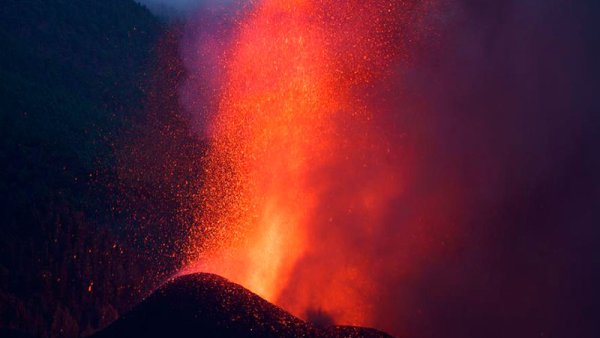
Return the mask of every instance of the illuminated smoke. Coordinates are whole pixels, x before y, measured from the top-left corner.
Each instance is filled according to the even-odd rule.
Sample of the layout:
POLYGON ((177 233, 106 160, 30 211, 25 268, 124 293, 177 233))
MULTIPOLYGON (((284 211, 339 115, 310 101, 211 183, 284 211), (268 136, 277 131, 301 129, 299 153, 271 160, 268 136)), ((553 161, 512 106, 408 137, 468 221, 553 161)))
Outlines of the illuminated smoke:
MULTIPOLYGON (((197 126, 212 142, 205 164, 206 182, 196 197, 196 223, 188 243, 186 271, 214 271, 247 287, 297 315, 323 324, 331 323, 368 325, 406 336, 503 336, 536 335, 550 327, 569 334, 574 326, 560 326, 563 318, 578 324, 577 300, 565 299, 578 280, 563 271, 573 271, 557 248, 573 226, 570 207, 564 196, 572 196, 573 205, 586 205, 595 198, 577 192, 588 186, 572 170, 590 171, 591 158, 582 145, 595 125, 581 126, 593 93, 577 27, 572 20, 567 1, 533 2, 503 1, 286 1, 264 0, 222 11, 211 9, 199 13, 189 25, 182 52, 190 77, 181 92, 181 100, 197 120, 197 126), (578 188, 563 196, 563 181, 578 188), (473 321, 491 323, 479 327, 473 321)), ((583 261, 587 251, 569 256, 572 261, 583 261)), ((581 236, 592 231, 580 224, 581 236)), ((583 224, 585 215, 574 219, 583 224)))
POLYGON ((199 54, 220 52, 215 62, 220 73, 214 116, 209 120, 207 130, 211 143, 205 166, 206 182, 199 194, 196 230, 191 235, 187 270, 219 273, 302 317, 320 310, 341 324, 374 324, 373 309, 377 300, 378 276, 383 269, 401 269, 408 274, 417 257, 427 250, 419 238, 430 230, 409 216, 393 234, 388 229, 394 200, 401 199, 411 166, 411 153, 406 142, 399 141, 404 125, 388 125, 382 113, 392 108, 377 100, 374 90, 384 90, 391 64, 407 55, 400 33, 414 37, 421 8, 410 2, 353 1, 333 4, 316 1, 294 1, 266 0, 247 8, 237 19, 225 42, 205 36, 199 54), (392 250, 393 254, 387 257, 379 251, 392 250))

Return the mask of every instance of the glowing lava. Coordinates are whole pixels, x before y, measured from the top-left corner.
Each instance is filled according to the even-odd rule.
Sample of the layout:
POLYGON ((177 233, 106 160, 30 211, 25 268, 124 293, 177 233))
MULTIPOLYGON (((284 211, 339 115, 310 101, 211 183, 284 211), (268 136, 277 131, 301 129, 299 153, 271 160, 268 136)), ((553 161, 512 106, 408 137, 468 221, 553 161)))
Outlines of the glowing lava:
POLYGON ((218 102, 218 110, 209 125, 211 146, 205 162, 206 181, 198 196, 197 226, 190 238, 187 270, 217 273, 302 316, 312 309, 325 311, 339 322, 354 324, 370 323, 375 284, 373 272, 379 263, 371 259, 391 200, 402 192, 403 172, 398 149, 393 148, 385 130, 364 97, 374 79, 383 76, 391 61, 399 55, 399 47, 392 42, 398 17, 410 8, 409 2, 351 1, 338 3, 306 0, 265 0, 254 4, 238 22, 230 50, 223 56, 224 72, 218 102))

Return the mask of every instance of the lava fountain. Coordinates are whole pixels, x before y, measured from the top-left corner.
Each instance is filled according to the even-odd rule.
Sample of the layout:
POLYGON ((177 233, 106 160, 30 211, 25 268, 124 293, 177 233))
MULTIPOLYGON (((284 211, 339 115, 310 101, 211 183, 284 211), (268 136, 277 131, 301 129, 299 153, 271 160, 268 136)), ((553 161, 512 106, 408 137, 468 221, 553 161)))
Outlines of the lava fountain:
POLYGON ((386 237, 385 247, 395 247, 398 234, 389 234, 389 219, 393 201, 401 197, 409 173, 410 152, 398 143, 400 131, 383 118, 380 111, 390 111, 390 105, 378 101, 370 93, 389 76, 391 65, 406 54, 398 37, 402 32, 402 21, 417 15, 416 5, 410 1, 355 1, 333 2, 310 0, 265 0, 251 3, 235 22, 231 42, 219 57, 220 86, 216 94, 215 110, 207 126, 211 144, 205 160, 205 182, 197 197, 196 225, 190 237, 185 270, 216 273, 242 285, 299 316, 306 317, 313 311, 324 311, 337 322, 348 324, 372 324, 378 285, 377 271, 392 264, 394 271, 402 268, 402 258, 390 257, 383 263, 381 238, 386 237))

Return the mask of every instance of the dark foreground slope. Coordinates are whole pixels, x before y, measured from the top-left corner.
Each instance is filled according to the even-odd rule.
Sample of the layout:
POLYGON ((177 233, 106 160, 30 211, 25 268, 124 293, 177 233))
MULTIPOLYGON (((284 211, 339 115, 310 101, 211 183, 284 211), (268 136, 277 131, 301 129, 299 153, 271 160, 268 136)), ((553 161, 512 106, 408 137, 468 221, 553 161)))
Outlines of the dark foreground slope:
POLYGON ((125 337, 246 337, 303 337, 389 337, 384 333, 373 329, 349 327, 334 327, 327 329, 320 329, 293 316, 259 297, 246 289, 214 274, 191 274, 174 279, 163 286, 131 311, 104 330, 94 335, 93 338, 125 337))
MULTIPOLYGON (((153 58, 153 46, 163 28, 159 21, 147 10, 132 0, 99 0, 77 1, 47 0, 3 0, 0 4, 0 306, 0 328, 13 328, 41 337, 76 337, 90 333, 112 321, 139 295, 135 291, 141 284, 143 265, 122 243, 121 219, 115 213, 117 181, 113 145, 127 121, 143 103, 145 75, 153 58)), ((0 338, 9 334, 0 331, 0 338)))

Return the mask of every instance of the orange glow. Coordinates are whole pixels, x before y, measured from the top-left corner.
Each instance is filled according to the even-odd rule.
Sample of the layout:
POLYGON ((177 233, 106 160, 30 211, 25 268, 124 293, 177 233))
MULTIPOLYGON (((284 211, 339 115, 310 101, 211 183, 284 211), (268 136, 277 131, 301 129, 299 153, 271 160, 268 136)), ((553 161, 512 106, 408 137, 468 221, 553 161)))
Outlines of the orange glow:
POLYGON ((376 285, 372 272, 380 263, 373 261, 369 246, 379 234, 391 200, 402 194, 405 171, 402 165, 409 157, 393 146, 376 118, 374 109, 360 93, 368 90, 371 82, 385 74, 391 61, 401 55, 399 47, 392 42, 397 17, 410 8, 409 2, 326 2, 310 0, 266 0, 258 2, 238 23, 237 34, 224 62, 224 83, 219 96, 218 111, 210 124, 211 147, 206 158, 206 181, 198 196, 197 225, 191 235, 186 271, 204 271, 219 274, 302 317, 310 309, 324 310, 342 324, 370 324, 376 285), (362 242, 359 246, 343 234, 351 234, 362 242))

